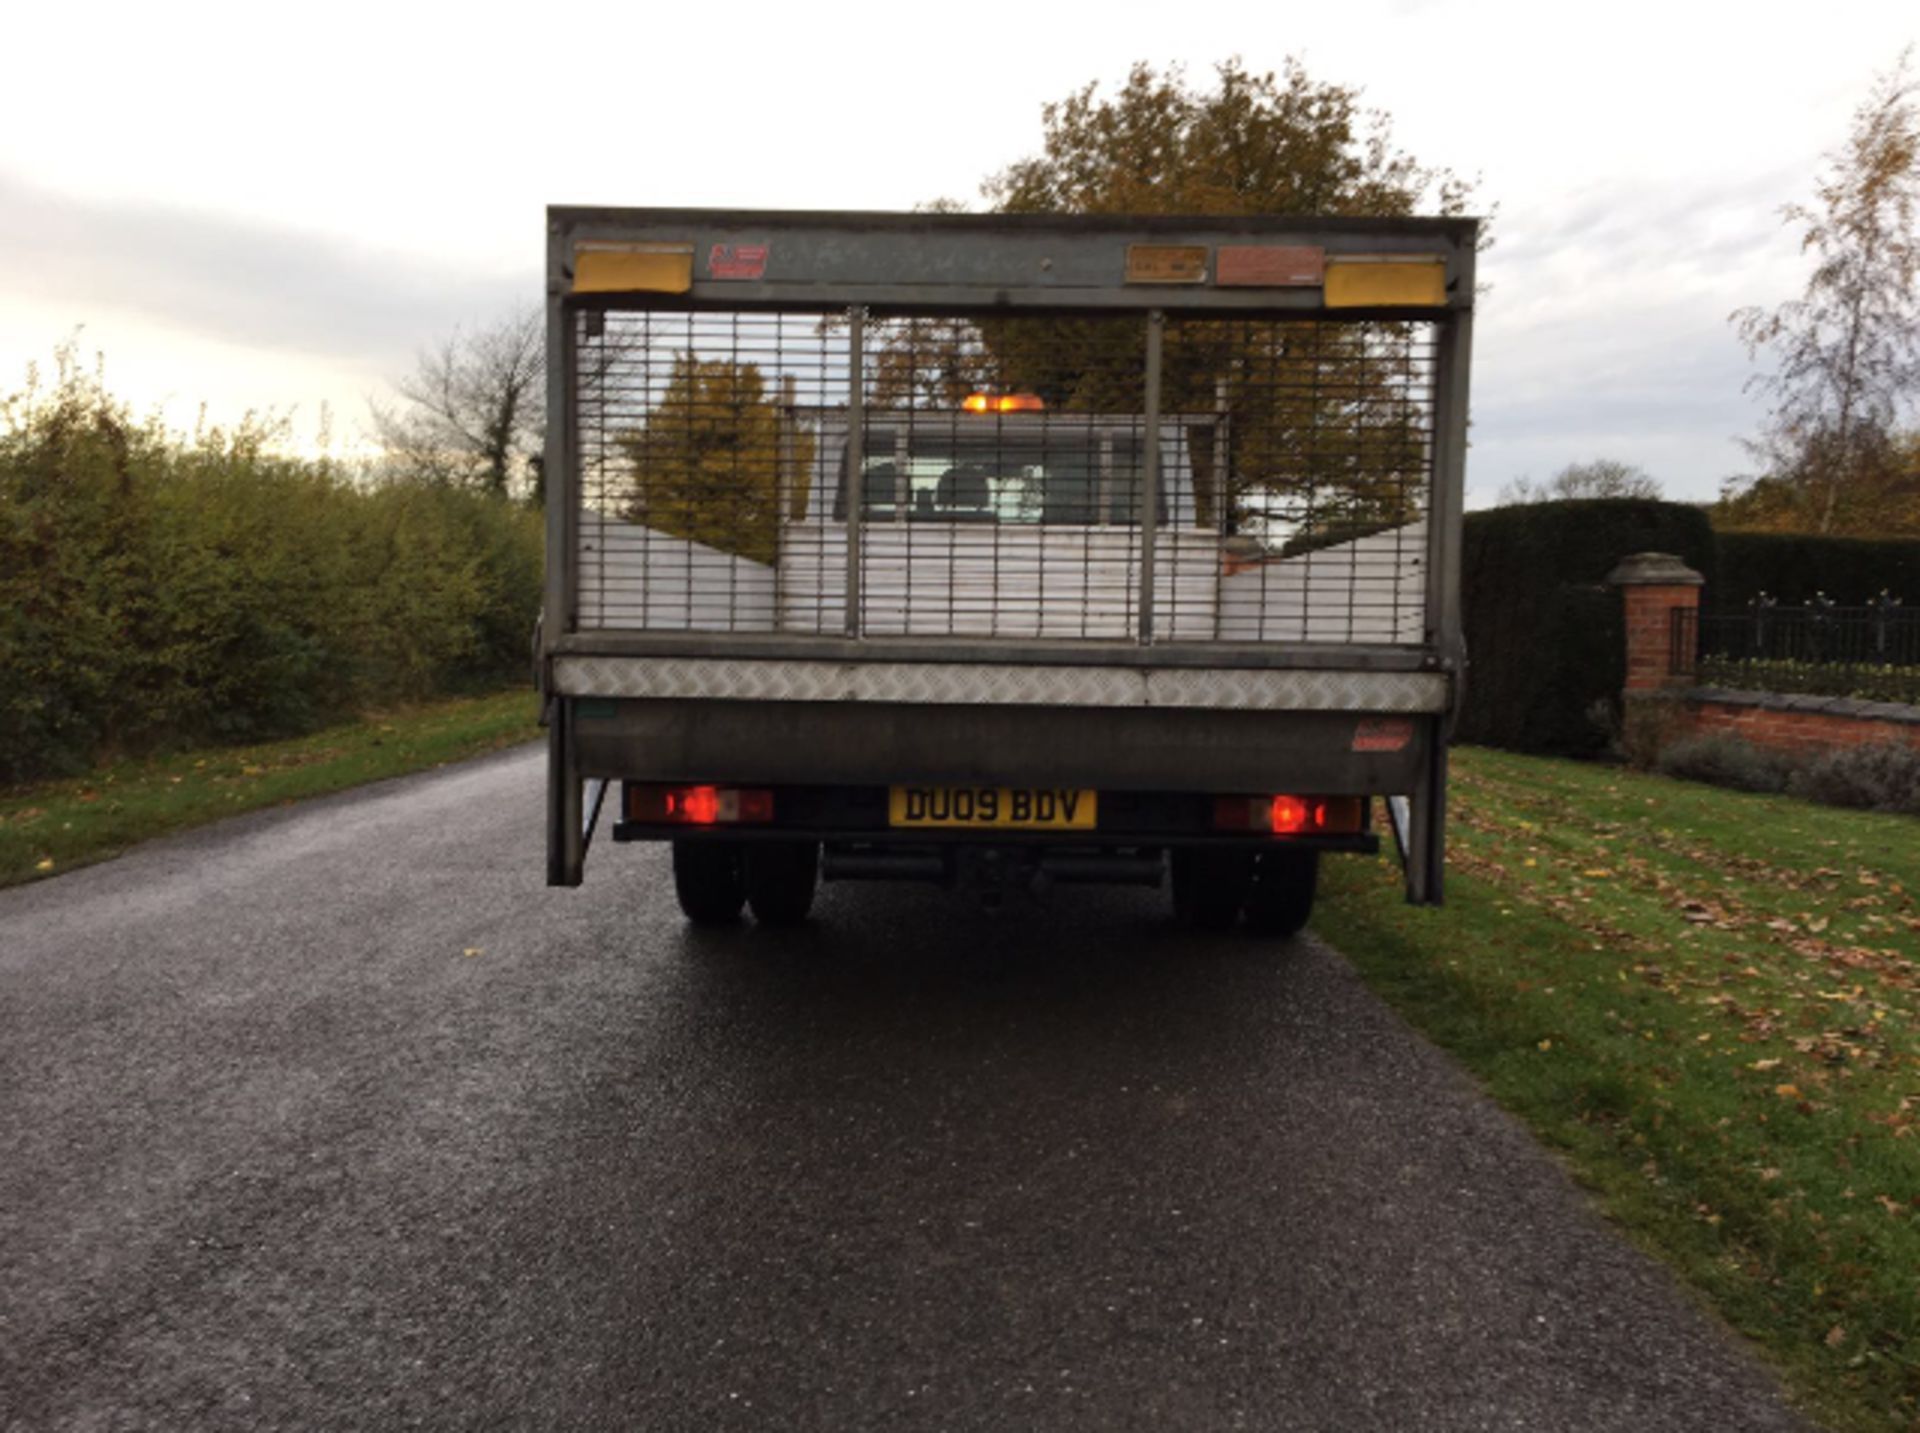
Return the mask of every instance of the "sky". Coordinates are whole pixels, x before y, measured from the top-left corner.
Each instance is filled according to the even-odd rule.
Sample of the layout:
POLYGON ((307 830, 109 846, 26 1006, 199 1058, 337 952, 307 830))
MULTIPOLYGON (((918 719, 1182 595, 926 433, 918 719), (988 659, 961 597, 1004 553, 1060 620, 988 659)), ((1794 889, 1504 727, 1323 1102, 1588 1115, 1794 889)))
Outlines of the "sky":
POLYGON ((263 409, 290 415, 297 440, 312 442, 327 412, 337 445, 363 440, 369 408, 430 344, 539 300, 545 204, 902 210, 944 195, 981 207, 980 180, 1040 146, 1042 106, 1089 82, 1118 83, 1134 60, 1185 64, 1196 81, 1227 55, 1264 70, 1296 57, 1315 81, 1358 87, 1412 156, 1478 179, 1477 208, 1495 214, 1475 338, 1469 503, 1484 506, 1506 482, 1604 456, 1642 466, 1679 500, 1707 500, 1747 463, 1739 443, 1765 416, 1729 312, 1793 297, 1808 271, 1780 207, 1805 198, 1875 77, 1920 36, 1920 10, 1903 0, 1566 7, 1448 0, 1087 5, 623 4, 417 6, 348 1, 317 7, 103 2, 10 13, 8 81, 0 93, 0 395, 71 339, 120 396, 183 426, 263 409))

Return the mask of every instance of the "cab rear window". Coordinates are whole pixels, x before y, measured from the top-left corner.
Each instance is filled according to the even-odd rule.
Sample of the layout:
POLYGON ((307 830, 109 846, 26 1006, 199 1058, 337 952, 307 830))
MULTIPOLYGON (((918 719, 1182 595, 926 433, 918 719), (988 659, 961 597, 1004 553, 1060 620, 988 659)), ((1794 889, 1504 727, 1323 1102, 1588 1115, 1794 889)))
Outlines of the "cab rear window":
MULTIPOLYGON (((1137 521, 1143 450, 1139 436, 1128 431, 1092 430, 1012 434, 1001 431, 972 433, 938 430, 869 430, 863 466, 863 514, 866 521, 1080 525, 1125 524, 1137 521)), ((845 520, 849 464, 842 450, 834 509, 834 519, 845 520)))

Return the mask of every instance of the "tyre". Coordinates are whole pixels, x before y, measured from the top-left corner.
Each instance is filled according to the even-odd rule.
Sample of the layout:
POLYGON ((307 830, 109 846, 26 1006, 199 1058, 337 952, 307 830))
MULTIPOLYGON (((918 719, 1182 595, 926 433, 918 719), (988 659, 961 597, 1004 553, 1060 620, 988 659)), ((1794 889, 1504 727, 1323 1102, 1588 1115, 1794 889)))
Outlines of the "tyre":
POLYGON ((745 849, 744 872, 746 899, 758 923, 775 927, 795 925, 806 919, 814 899, 819 871, 819 844, 811 841, 754 842, 745 849))
POLYGON ((730 841, 673 841, 672 857, 675 888, 681 909, 689 921, 701 927, 731 924, 738 919, 747 894, 739 844, 730 841))
POLYGON ((1244 905, 1248 930, 1259 936, 1286 938, 1297 934, 1308 922, 1316 894, 1319 851, 1277 848, 1258 854, 1244 905))
POLYGON ((1251 873, 1250 853, 1232 848, 1176 848, 1170 852, 1170 879, 1175 917, 1197 930, 1225 933, 1234 927, 1248 892, 1251 873))

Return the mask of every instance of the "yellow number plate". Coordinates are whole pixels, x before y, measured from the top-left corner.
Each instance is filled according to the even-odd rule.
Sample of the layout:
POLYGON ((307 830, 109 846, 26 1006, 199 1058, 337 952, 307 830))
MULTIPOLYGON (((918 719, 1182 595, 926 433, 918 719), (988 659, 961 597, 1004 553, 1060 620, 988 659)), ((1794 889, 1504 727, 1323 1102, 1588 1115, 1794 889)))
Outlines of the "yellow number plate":
POLYGON ((1076 789, 951 786, 893 786, 890 793, 889 825, 896 828, 996 829, 1009 830, 1092 830, 1097 824, 1097 792, 1076 789))

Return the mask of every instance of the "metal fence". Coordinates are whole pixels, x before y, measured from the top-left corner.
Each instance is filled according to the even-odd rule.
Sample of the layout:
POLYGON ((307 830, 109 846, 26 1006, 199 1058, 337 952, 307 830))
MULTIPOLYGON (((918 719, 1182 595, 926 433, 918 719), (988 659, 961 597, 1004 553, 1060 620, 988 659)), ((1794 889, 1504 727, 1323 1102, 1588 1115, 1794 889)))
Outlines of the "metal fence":
POLYGON ((1908 609, 1899 599, 1884 596, 1867 604, 1851 607, 1827 602, 1785 607, 1764 596, 1749 603, 1743 612, 1703 615, 1687 608, 1673 611, 1669 668, 1674 674, 1691 675, 1720 663, 1789 664, 1892 667, 1920 667, 1920 608, 1908 609))
POLYGON ((828 635, 1420 644, 1427 636, 1428 532, 1435 462, 1436 324, 1113 313, 1063 317, 614 307, 570 313, 578 496, 578 614, 582 629, 828 635))

